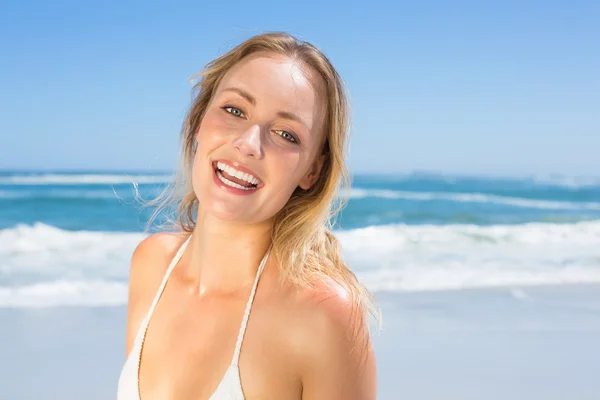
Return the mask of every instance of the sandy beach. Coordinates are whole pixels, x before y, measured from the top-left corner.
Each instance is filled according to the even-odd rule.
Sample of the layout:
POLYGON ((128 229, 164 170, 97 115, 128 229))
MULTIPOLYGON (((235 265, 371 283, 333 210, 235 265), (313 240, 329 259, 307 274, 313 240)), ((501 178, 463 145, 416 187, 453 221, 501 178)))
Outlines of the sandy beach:
MULTIPOLYGON (((189 2, 0 2, 0 287, 0 400, 115 400, 124 361, 127 309, 132 255, 149 233, 194 230, 196 253, 176 269, 202 287, 205 267, 237 287, 236 261, 227 254, 268 240, 287 249, 301 236, 278 226, 279 220, 293 228, 319 214, 339 243, 340 257, 311 240, 294 250, 291 258, 277 257, 266 268, 303 270, 301 251, 317 251, 341 268, 343 263, 375 297, 383 314, 381 330, 372 328, 380 400, 600 400, 600 77, 600 8, 600 2, 343 2, 251 3, 189 2), (203 241, 217 238, 223 258, 214 263, 202 260, 203 241)), ((191 379, 203 380, 208 372, 197 367, 191 379)), ((167 270, 165 259, 147 266, 167 270)), ((317 238, 320 227, 306 226, 317 238)), ((242 366, 242 391, 247 389, 242 366)))
MULTIPOLYGON (((407 399, 462 399, 531 399, 557 400, 561 399, 594 400, 600 398, 600 383, 596 377, 600 367, 600 285, 574 285, 544 287, 483 289, 439 292, 381 293, 377 295, 383 314, 383 329, 373 336, 378 365, 379 400, 407 399)), ((64 307, 20 309, 0 309, 0 370, 3 378, 0 388, 0 399, 21 400, 48 398, 69 400, 84 399, 94 400, 115 398, 118 375, 124 358, 124 332, 126 307, 64 307)))

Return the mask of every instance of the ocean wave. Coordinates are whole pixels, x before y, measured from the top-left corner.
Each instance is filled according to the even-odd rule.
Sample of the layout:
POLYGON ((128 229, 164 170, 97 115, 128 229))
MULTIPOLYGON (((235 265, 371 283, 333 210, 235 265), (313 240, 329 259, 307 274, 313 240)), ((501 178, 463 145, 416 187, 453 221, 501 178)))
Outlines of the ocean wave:
MULTIPOLYGON (((594 176, 542 175, 518 176, 511 177, 474 175, 461 175, 437 173, 427 173, 412 172, 408 173, 398 173, 394 175, 371 175, 359 174, 355 177, 360 180, 366 179, 379 182, 396 183, 460 184, 487 183, 491 184, 498 182, 505 184, 511 183, 520 186, 524 184, 546 188, 551 187, 562 188, 571 190, 576 189, 587 189, 600 188, 600 177, 594 176)), ((50 172, 46 173, 40 172, 17 172, 0 174, 0 185, 50 185, 105 184, 128 184, 134 182, 141 184, 166 183, 171 181, 174 176, 170 174, 160 173, 153 174, 117 172, 111 173, 78 172, 68 173, 50 172)))
POLYGON ((371 197, 390 199, 396 199, 422 201, 444 200, 448 201, 474 203, 487 203, 498 204, 516 207, 555 210, 600 210, 600 202, 584 202, 541 200, 479 193, 461 193, 439 192, 418 192, 378 189, 368 189, 354 188, 343 194, 351 199, 359 199, 371 197))
POLYGON ((504 184, 535 186, 546 188, 550 187, 567 189, 571 190, 600 188, 600 176, 586 175, 540 174, 536 175, 499 175, 465 174, 433 173, 421 172, 405 172, 385 175, 367 174, 359 174, 354 176, 359 179, 366 178, 370 181, 374 180, 382 182, 405 183, 428 183, 451 184, 488 183, 500 182, 504 184))
POLYGON ((441 290, 498 286, 590 283, 600 283, 600 220, 567 224, 537 223, 513 225, 478 226, 474 225, 421 225, 417 226, 397 225, 381 226, 338 232, 348 260, 359 277, 372 291, 388 291, 441 290))
POLYGON ((79 281, 60 280, 52 282, 47 282, 15 287, 0 287, 0 308, 43 308, 61 306, 77 306, 81 307, 108 306, 119 306, 125 304, 127 300, 128 290, 127 283, 104 281, 79 281))
POLYGON ((539 185, 561 187, 571 189, 579 189, 600 187, 600 177, 594 176, 577 176, 555 175, 538 175, 530 178, 532 182, 539 185))
POLYGON ((508 269, 503 266, 492 268, 488 265, 480 270, 476 270, 470 267, 459 268, 437 263, 433 265, 406 265, 403 270, 391 269, 384 269, 374 272, 358 274, 360 280, 373 292, 437 291, 444 290, 455 290, 479 288, 552 285, 600 283, 600 271, 597 267, 583 267, 543 271, 508 269))
MULTIPOLYGON (((476 193, 426 192, 401 191, 394 190, 353 188, 341 195, 353 199, 379 198, 386 199, 420 201, 437 201, 441 200, 462 203, 496 204, 520 208, 552 210, 595 211, 600 211, 600 202, 586 202, 543 200, 476 193)), ((48 191, 30 190, 0 190, 0 200, 29 199, 86 199, 84 200, 134 198, 135 190, 132 186, 131 190, 120 190, 116 191, 109 188, 105 190, 97 190, 66 188, 59 188, 48 191)), ((150 181, 142 182, 144 180, 135 183, 151 183, 150 181)))
POLYGON ((75 189, 71 190, 67 189, 47 191, 42 192, 33 190, 6 190, 4 191, 0 190, 0 200, 4 199, 9 200, 19 199, 30 200, 44 200, 67 199, 83 199, 87 200, 106 199, 119 199, 124 196, 133 197, 135 192, 133 188, 128 192, 119 191, 119 192, 114 191, 110 189, 100 191, 96 190, 75 189))
MULTIPOLYGON (((414 291, 555 284, 600 283, 600 220, 566 224, 538 223, 486 226, 464 225, 398 225, 376 226, 336 232, 342 245, 345 261, 371 291, 414 291)), ((125 304, 129 262, 134 249, 144 235, 139 233, 69 231, 39 223, 32 225, 20 225, 0 231, 0 307, 44 307, 65 305, 92 306, 112 306, 125 304)))
POLYGON ((172 178, 171 175, 125 174, 25 174, 19 175, 0 176, 0 185, 84 185, 131 184, 161 184, 169 182, 172 178))

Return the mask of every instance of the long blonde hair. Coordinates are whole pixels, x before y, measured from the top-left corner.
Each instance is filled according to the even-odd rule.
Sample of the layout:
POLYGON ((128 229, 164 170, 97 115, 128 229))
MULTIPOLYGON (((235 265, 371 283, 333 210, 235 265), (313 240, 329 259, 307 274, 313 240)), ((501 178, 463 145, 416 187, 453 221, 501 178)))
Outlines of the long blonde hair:
POLYGON ((176 178, 152 204, 158 207, 149 223, 164 209, 174 207, 177 215, 176 228, 192 233, 196 223, 195 215, 198 205, 198 200, 191 186, 191 176, 195 150, 194 141, 204 115, 224 75, 235 65, 245 58, 257 52, 275 53, 297 60, 310 67, 322 81, 325 89, 322 96, 327 106, 322 154, 326 155, 320 175, 315 184, 308 191, 297 188, 287 203, 275 217, 272 232, 272 253, 278 261, 282 277, 299 286, 310 287, 315 277, 325 275, 344 287, 353 298, 353 304, 359 306, 365 318, 369 313, 378 319, 379 315, 370 292, 361 284, 342 259, 340 244, 331 231, 334 218, 346 203, 339 191, 350 187, 350 177, 345 160, 347 148, 349 125, 349 108, 343 81, 327 57, 319 50, 309 43, 301 41, 286 33, 267 33, 252 37, 221 56, 208 63, 197 77, 201 79, 195 84, 193 101, 182 128, 182 166, 176 178))

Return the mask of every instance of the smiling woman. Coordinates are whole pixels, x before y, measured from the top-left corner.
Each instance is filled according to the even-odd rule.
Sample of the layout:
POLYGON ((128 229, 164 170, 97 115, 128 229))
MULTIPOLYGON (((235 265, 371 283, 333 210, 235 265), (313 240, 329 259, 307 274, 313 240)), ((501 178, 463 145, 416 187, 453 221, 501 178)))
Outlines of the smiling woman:
POLYGON ((157 201, 160 210, 175 203, 179 212, 174 232, 155 233, 142 241, 133 254, 131 264, 126 347, 128 355, 119 380, 118 400, 181 399, 376 399, 375 362, 367 323, 369 311, 376 315, 371 296, 342 260, 340 245, 330 229, 330 221, 340 207, 337 193, 348 181, 345 159, 348 125, 347 104, 343 84, 331 63, 318 49, 285 33, 256 35, 206 66, 182 131, 182 167, 176 182, 157 201))

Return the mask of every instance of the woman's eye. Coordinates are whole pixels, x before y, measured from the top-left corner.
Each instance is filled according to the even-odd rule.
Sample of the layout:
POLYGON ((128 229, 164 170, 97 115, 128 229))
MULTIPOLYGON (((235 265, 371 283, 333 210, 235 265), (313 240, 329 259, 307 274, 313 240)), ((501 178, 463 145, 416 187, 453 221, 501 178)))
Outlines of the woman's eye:
POLYGON ((244 114, 240 109, 230 106, 226 106, 222 108, 227 112, 237 117, 243 117, 244 115, 244 114))
POLYGON ((276 133, 278 133, 280 136, 289 141, 295 143, 297 142, 297 140, 293 135, 286 131, 282 130, 277 130, 276 133))

